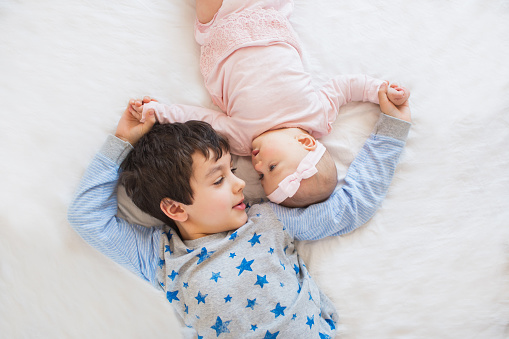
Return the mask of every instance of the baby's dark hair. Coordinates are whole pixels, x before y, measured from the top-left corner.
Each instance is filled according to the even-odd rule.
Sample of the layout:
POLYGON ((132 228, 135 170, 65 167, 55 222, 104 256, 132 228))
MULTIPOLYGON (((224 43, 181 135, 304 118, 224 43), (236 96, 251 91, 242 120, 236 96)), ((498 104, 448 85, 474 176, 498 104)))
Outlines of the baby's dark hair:
POLYGON ((193 192, 190 184, 190 180, 193 173, 193 161, 192 156, 195 152, 199 152, 208 159, 214 156, 216 161, 226 153, 230 153, 230 147, 227 139, 216 132, 208 123, 200 121, 189 121, 184 123, 162 124, 157 124, 138 141, 121 165, 122 171, 119 178, 119 183, 124 186, 127 194, 138 208, 152 216, 168 224, 173 225, 173 221, 161 211, 160 204, 163 198, 168 198, 187 205, 193 204, 193 192))

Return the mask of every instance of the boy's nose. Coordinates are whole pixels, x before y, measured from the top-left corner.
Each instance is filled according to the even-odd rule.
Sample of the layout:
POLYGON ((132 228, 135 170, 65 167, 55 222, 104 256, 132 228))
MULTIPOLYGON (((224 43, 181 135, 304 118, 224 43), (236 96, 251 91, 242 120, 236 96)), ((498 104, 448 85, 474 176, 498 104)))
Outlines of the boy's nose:
POLYGON ((256 171, 261 172, 262 164, 262 163, 263 162, 259 161, 254 160, 253 163, 253 165, 256 171))

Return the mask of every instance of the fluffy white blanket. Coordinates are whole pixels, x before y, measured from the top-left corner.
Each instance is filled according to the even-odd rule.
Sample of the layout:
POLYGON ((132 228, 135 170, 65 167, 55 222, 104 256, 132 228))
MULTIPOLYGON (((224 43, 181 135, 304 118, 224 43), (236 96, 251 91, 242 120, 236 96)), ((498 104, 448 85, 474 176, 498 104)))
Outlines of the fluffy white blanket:
MULTIPOLYGON (((292 21, 306 49, 306 66, 319 82, 334 74, 365 73, 410 87, 414 124, 388 196, 374 218, 358 230, 343 237, 299 244, 299 250, 321 288, 333 299, 341 315, 340 338, 507 338, 509 334, 509 108, 509 4, 508 0, 432 1, 403 0, 379 1, 297 0, 292 21)), ((194 0, 161 1, 157 0, 119 1, 88 0, 64 1, 0 0, 0 93, 2 112, 1 145, 0 284, 0 338, 179 338, 178 324, 169 304, 155 289, 96 252, 69 228, 65 212, 82 173, 108 134, 112 132, 129 98, 150 94, 160 100, 213 107, 202 84, 198 66, 199 49, 193 38, 194 0)), ((324 140, 335 155, 342 175, 371 130, 379 112, 374 104, 353 104, 341 109, 334 133, 324 140)), ((256 180, 248 173, 248 180, 254 193, 256 180)))

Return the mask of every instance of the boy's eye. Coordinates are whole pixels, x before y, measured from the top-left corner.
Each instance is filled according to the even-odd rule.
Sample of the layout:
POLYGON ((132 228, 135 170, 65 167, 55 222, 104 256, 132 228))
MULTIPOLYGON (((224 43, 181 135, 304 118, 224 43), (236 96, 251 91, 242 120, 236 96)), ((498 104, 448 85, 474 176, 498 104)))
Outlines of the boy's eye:
POLYGON ((219 185, 223 182, 224 178, 225 177, 221 177, 216 181, 215 180, 214 185, 219 185))

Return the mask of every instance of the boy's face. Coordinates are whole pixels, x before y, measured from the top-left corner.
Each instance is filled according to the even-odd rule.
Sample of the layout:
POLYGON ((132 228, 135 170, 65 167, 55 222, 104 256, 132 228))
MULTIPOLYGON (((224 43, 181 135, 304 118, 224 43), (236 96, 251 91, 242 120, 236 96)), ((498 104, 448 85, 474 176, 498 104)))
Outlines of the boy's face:
POLYGON ((193 153, 193 174, 190 180, 190 184, 193 191, 193 203, 190 205, 186 205, 186 211, 188 215, 188 221, 192 225, 193 233, 200 236, 204 236, 226 231, 235 230, 247 222, 247 216, 245 209, 243 190, 246 182, 235 176, 232 170, 232 162, 230 153, 225 154, 217 161, 215 161, 215 155, 211 153, 211 157, 207 159, 199 152, 193 153))
POLYGON ((283 129, 279 129, 266 132, 262 134, 253 140, 252 145, 253 150, 252 155, 252 163, 260 178, 265 194, 269 195, 277 188, 279 183, 286 177, 294 172, 302 160, 308 152, 298 140, 292 135, 283 129))

